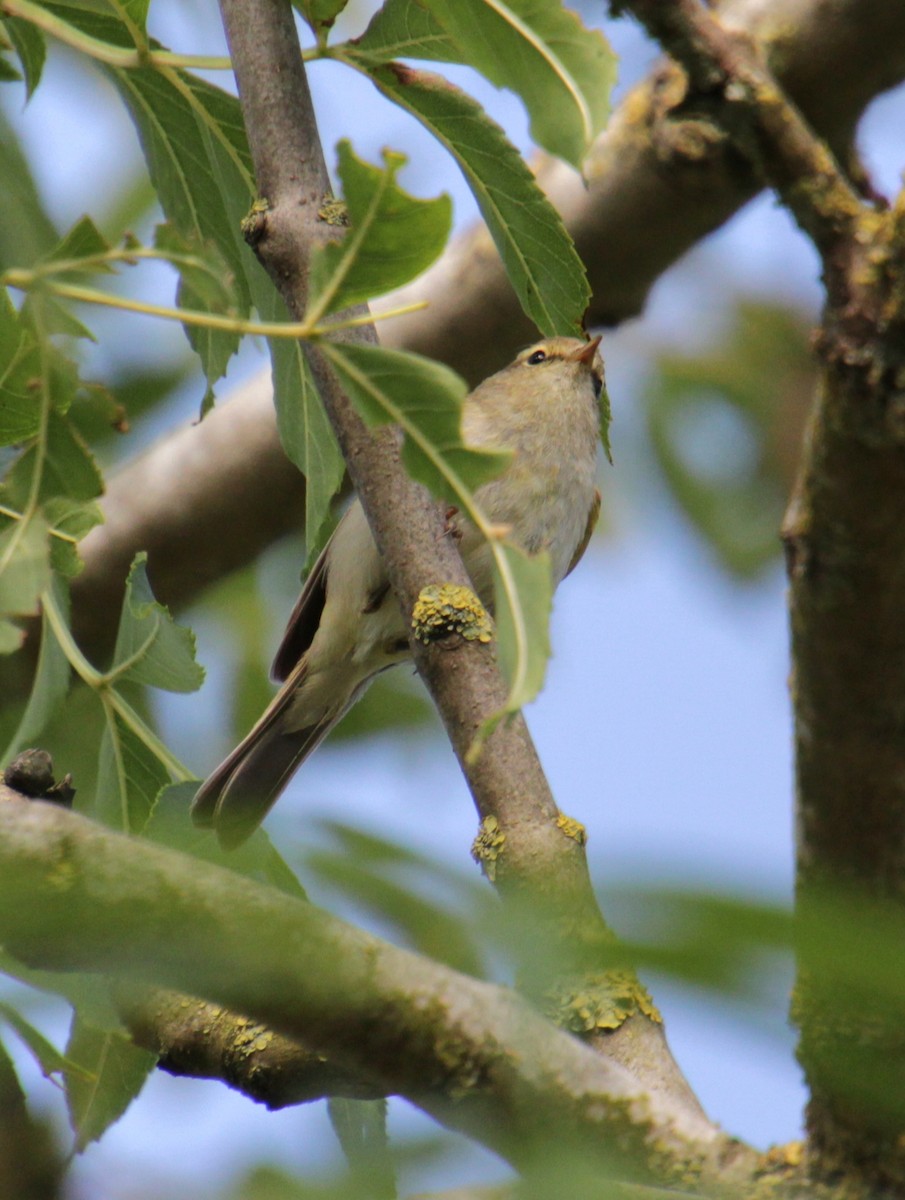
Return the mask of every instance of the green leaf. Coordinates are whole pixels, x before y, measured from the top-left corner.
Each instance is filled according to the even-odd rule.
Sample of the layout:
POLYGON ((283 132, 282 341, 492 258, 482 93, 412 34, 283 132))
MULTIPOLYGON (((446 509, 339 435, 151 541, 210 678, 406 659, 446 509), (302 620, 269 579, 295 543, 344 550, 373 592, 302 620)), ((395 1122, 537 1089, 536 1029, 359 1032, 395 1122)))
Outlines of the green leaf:
POLYGON ((26 98, 29 100, 40 82, 46 57, 46 43, 42 31, 29 21, 7 16, 3 19, 3 24, 15 49, 22 67, 26 84, 26 98))
POLYGON ((11 1005, 0 1001, 0 1018, 8 1023, 15 1031, 31 1053, 45 1078, 68 1071, 74 1076, 81 1074, 86 1082, 91 1076, 73 1060, 66 1057, 37 1029, 29 1022, 11 1005))
POLYGON ((373 346, 325 343, 322 349, 333 364, 347 393, 369 425, 396 423, 405 434, 401 458, 412 477, 425 484, 437 497, 459 504, 470 504, 470 493, 482 483, 497 476, 511 457, 507 454, 468 448, 461 437, 461 406, 468 388, 462 379, 445 366, 419 356, 373 346))
POLYGON ((0 270, 12 266, 29 267, 56 244, 58 234, 44 207, 28 161, 22 151, 14 130, 0 111, 0 209, 3 213, 3 219, 0 223, 0 270))
POLYGON ((16 444, 37 434, 40 424, 40 389, 35 385, 40 378, 42 363, 40 349, 31 327, 16 311, 6 290, 0 288, 0 445, 16 444))
MULTIPOLYGON (((246 177, 246 196, 253 194, 248 159, 237 99, 179 71, 166 74, 152 70, 113 71, 114 80, 124 99, 136 125, 151 177, 166 215, 181 235, 195 245, 213 244, 225 260, 235 287, 238 316, 247 315, 250 299, 244 266, 248 255, 241 252, 212 163, 209 149, 211 139, 221 142, 246 177)), ((239 341, 237 335, 220 331, 191 332, 192 344, 201 357, 210 384, 220 378, 239 341)))
MULTIPOLYGON (((68 693, 71 675, 70 665, 51 628, 46 615, 42 615, 41 641, 32 689, 24 712, 14 735, 0 760, 6 764, 22 749, 36 743, 40 734, 59 711, 68 693)), ((63 584, 57 579, 50 584, 54 591, 59 608, 68 617, 68 597, 63 584)))
POLYGON ((223 852, 216 839, 195 826, 190 817, 190 804, 198 788, 197 781, 167 786, 158 796, 149 821, 143 831, 144 836, 162 844, 275 887, 300 899, 307 899, 306 894, 294 873, 273 846, 265 831, 259 828, 241 847, 223 852))
POLYGON ((366 72, 381 92, 416 117, 450 151, 462 170, 480 208, 523 309, 544 336, 580 334, 590 293, 583 265, 559 215, 541 191, 526 164, 500 128, 473 99, 438 76, 396 64, 376 65, 348 50, 346 59, 366 72))
MULTIPOLYGON (((517 711, 536 697, 542 687, 550 651, 548 627, 553 593, 549 561, 546 554, 531 556, 510 542, 501 542, 494 558, 494 580, 495 614, 501 666, 510 685, 510 691, 504 710, 498 716, 517 711)), ((494 719, 493 724, 485 730, 485 735, 498 722, 494 719)))
POLYGON ((97 503, 78 501, 68 497, 56 496, 49 499, 42 508, 52 531, 61 536, 51 536, 51 564, 54 570, 66 578, 73 578, 80 573, 84 564, 72 539, 81 540, 90 530, 103 522, 103 514, 97 503))
POLYGON ((51 575, 48 539, 49 531, 45 521, 37 514, 29 520, 12 521, 0 535, 0 616, 21 616, 36 613, 38 606, 38 598, 49 582, 51 575))
MULTIPOLYGON (((73 260, 77 264, 78 260, 93 258, 107 253, 110 249, 110 245, 103 237, 89 216, 83 215, 46 257, 43 261, 58 262, 73 260)), ((91 263, 82 268, 75 264, 69 271, 57 273, 62 278, 83 273, 112 272, 112 267, 108 264, 91 263)))
POLYGON ((20 627, 9 621, 0 618, 0 655, 15 654, 22 646, 25 639, 25 633, 20 627))
POLYGON ((28 501, 35 471, 40 469, 39 497, 43 500, 60 495, 81 502, 92 500, 103 492, 103 479, 90 451, 69 419, 52 410, 47 417, 45 441, 43 447, 33 444, 18 458, 4 481, 2 492, 7 503, 24 509, 28 501))
POLYGON ((150 0, 109 0, 112 7, 116 10, 129 22, 133 23, 141 33, 145 31, 150 0))
POLYGON ((23 77, 21 73, 4 57, 0 53, 0 83, 18 83, 22 81, 23 77))
POLYGON ((382 171, 356 157, 347 139, 338 144, 338 166, 351 227, 339 241, 326 244, 312 254, 308 318, 319 322, 325 315, 362 303, 401 286, 423 272, 441 254, 450 233, 452 213, 450 197, 444 195, 434 200, 420 200, 409 195, 396 185, 396 175, 407 160, 404 154, 383 150, 385 167, 382 171))
POLYGON ((65 1056, 77 1065, 78 1071, 66 1070, 64 1076, 70 1123, 75 1135, 76 1149, 81 1152, 120 1118, 139 1093, 157 1061, 154 1055, 135 1046, 121 1031, 98 1028, 76 1016, 72 1026, 65 1056))
POLYGON ((323 40, 339 15, 348 4, 348 0, 293 0, 293 6, 300 12, 319 41, 323 40))
POLYGON ((114 713, 106 709, 107 726, 100 746, 95 814, 104 823, 123 832, 137 834, 144 829, 159 794, 171 781, 167 770, 146 743, 114 713))
MULTIPOLYGON (((300 343, 275 337, 270 344, 278 432, 287 455, 306 478, 305 535, 306 552, 309 562, 320 540, 321 532, 329 515, 330 505, 340 486, 345 472, 345 465, 300 343)), ((280 306, 283 317, 286 310, 280 306)))
POLYGON ((195 658, 195 640, 192 632, 174 622, 167 608, 155 600, 147 576, 147 555, 141 552, 134 560, 128 577, 111 671, 120 682, 126 680, 149 685, 175 692, 190 692, 198 689, 203 682, 204 671, 195 658))
MULTIPOLYGON (((464 61, 457 45, 427 7, 417 0, 387 0, 373 17, 362 36, 353 40, 348 46, 370 59, 386 63, 398 58, 410 58, 451 63, 459 63, 464 61)), ((348 47, 344 44, 334 48, 334 54, 343 51, 348 47)))
POLYGON ((457 45, 462 60, 478 70, 496 86, 508 88, 520 95, 528 110, 534 142, 579 168, 591 143, 603 127, 609 114, 609 99, 615 79, 615 58, 602 33, 584 28, 577 14, 564 8, 559 0, 421 0, 457 45))

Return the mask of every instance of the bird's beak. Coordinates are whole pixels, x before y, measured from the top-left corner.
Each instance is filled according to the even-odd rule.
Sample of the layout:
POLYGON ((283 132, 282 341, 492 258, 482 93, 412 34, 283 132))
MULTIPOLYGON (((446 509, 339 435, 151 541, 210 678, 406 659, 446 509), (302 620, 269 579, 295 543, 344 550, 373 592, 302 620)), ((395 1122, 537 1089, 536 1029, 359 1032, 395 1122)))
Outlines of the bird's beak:
POLYGON ((598 336, 592 339, 569 356, 573 360, 584 364, 588 366, 592 364, 597 351, 598 346, 601 340, 601 336, 598 336))

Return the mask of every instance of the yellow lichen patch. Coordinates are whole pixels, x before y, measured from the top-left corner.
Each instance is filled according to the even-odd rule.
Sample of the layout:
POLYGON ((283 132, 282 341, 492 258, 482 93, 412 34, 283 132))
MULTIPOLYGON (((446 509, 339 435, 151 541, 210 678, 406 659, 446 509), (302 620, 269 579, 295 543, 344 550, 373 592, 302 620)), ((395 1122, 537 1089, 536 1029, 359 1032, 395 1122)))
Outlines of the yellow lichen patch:
POLYGON ((797 1168, 801 1166, 805 1157, 805 1143, 801 1141, 793 1141, 785 1144, 771 1146, 763 1156, 763 1162, 766 1169, 771 1170, 782 1168, 797 1168))
POLYGON ((492 638, 492 626, 489 616, 477 596, 468 587, 447 583, 436 585, 428 585, 420 593, 412 611, 412 624, 416 639, 425 643, 456 633, 468 641, 490 642, 492 638))
POLYGON ((574 840, 580 845, 585 845, 587 841, 587 832, 585 827, 578 821, 561 813, 556 817, 556 825, 566 836, 574 840))
POLYGON ((332 196, 326 196, 317 213, 318 219, 332 226, 349 226, 349 220, 347 207, 344 201, 332 196))
POLYGON ((648 991, 630 970, 611 970, 600 974, 587 976, 580 987, 572 986, 550 990, 544 998, 543 1007, 547 1015, 559 1025, 575 1033, 584 1034, 617 1029, 630 1017, 639 1013, 660 1024, 662 1019, 648 991))
POLYGON ((240 222, 240 229, 244 238, 249 241, 259 240, 263 231, 265 214, 270 210, 270 203, 266 198, 258 197, 252 204, 247 214, 240 222))
POLYGON ((493 883, 496 875, 496 864, 505 841, 505 834, 501 831, 497 818, 493 816, 487 816, 482 820, 480 828, 471 848, 472 857, 481 867, 488 879, 493 883))

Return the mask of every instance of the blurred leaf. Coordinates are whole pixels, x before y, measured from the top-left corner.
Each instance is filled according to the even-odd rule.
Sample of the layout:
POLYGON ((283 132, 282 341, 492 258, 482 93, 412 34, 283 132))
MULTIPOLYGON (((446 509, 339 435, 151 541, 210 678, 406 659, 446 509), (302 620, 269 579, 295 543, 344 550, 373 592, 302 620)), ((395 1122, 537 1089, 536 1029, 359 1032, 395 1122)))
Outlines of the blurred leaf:
POLYGON ((140 31, 145 31, 150 0, 110 0, 110 5, 127 19, 135 24, 140 31))
MULTIPOLYGON (((45 258, 44 262, 61 262, 71 260, 76 264, 68 271, 59 273, 60 277, 79 274, 83 271, 77 264, 79 259, 90 259, 106 253, 110 250, 110 245, 102 236, 90 217, 82 216, 45 258)), ((84 269, 91 273, 102 271, 113 271, 109 264, 92 263, 84 269)))
POLYGON ((473 99, 441 77, 394 63, 383 66, 350 49, 343 52, 346 60, 366 72, 381 92, 416 117, 455 158, 469 185, 503 261, 507 274, 524 310, 544 336, 579 334, 590 294, 584 268, 559 215, 541 191, 527 165, 499 127, 473 99))
POLYGON ((135 1046, 131 1040, 119 1031, 98 1028, 75 1016, 65 1055, 80 1068, 77 1072, 67 1070, 64 1075, 70 1123, 75 1135, 76 1150, 81 1151, 104 1134, 123 1114, 142 1089, 157 1060, 154 1055, 135 1046))
POLYGON ((348 1162, 352 1175, 374 1200, 396 1200, 397 1196, 395 1173, 389 1152, 387 1132, 387 1103, 386 1099, 372 1100, 355 1100, 332 1096, 328 1101, 328 1111, 331 1123, 348 1162))
POLYGON ((161 844, 274 887, 299 899, 308 899, 296 875, 276 850, 264 830, 260 828, 242 845, 230 851, 223 851, 210 832, 196 828, 190 817, 190 805, 199 785, 197 781, 166 786, 157 798, 151 817, 143 832, 145 836, 161 844))
POLYGON ((336 18, 348 4, 348 0, 293 0, 293 5, 302 15, 315 35, 319 39, 325 37, 334 23, 336 18))
POLYGON ((423 272, 441 254, 451 229, 451 201, 445 195, 433 200, 420 200, 409 195, 396 185, 396 175, 407 160, 404 155, 385 150, 383 171, 357 158, 346 139, 337 144, 338 168, 351 227, 338 239, 312 251, 308 314, 316 313, 318 322, 325 316, 367 301, 401 286, 423 272))
POLYGON ((38 598, 50 581, 50 554, 48 542, 49 531, 45 521, 38 514, 29 519, 10 522, 0 535, 0 616, 23 616, 35 613, 38 607, 38 598))
POLYGON ((41 352, 32 328, 14 308, 6 289, 0 289, 0 407, 0 444, 7 445, 23 441, 37 434, 40 425, 41 397, 39 386, 42 364, 41 352))
POLYGON ((495 86, 509 88, 521 96, 530 116, 532 137, 536 143, 579 169, 593 140, 602 129, 609 114, 609 99, 615 80, 615 57, 601 31, 584 28, 577 14, 564 8, 559 0, 421 0, 457 44, 463 61, 483 73, 495 86))
MULTIPOLYGON (((7 764, 17 752, 35 743, 48 724, 59 711, 69 691, 71 672, 69 663, 49 625, 46 615, 42 615, 41 638, 37 665, 29 699, 13 738, 0 759, 0 763, 7 764)), ((68 616, 68 597, 62 584, 56 580, 51 584, 57 596, 57 602, 68 616)))
POLYGON ((414 888, 387 876, 393 873, 388 864, 378 866, 356 857, 344 848, 336 852, 314 850, 306 854, 307 867, 330 886, 340 890, 358 906, 363 906, 394 930, 414 950, 455 969, 479 978, 485 975, 483 955, 467 922, 461 915, 449 912, 445 903, 419 894, 414 888))
POLYGON ((810 402, 814 379, 806 326, 799 313, 782 307, 743 300, 738 303, 732 326, 720 349, 695 357, 664 354, 657 360, 658 373, 646 396, 649 433, 659 466, 675 499, 727 569, 742 576, 752 576, 777 559, 780 551, 779 528, 796 469, 804 421, 810 402))
POLYGON ((205 672, 195 659, 195 637, 190 630, 175 623, 167 608, 155 600, 147 576, 147 555, 141 552, 134 560, 128 576, 113 661, 110 670, 120 682, 125 680, 149 685, 175 692, 189 692, 197 690, 203 682, 205 672))
POLYGON ((529 555, 511 542, 499 542, 494 561, 494 579, 495 615, 501 665, 511 688, 504 711, 492 718, 482 736, 497 724, 499 717, 517 711, 536 697, 542 687, 550 653, 549 624, 553 591, 549 560, 547 554, 529 555))
POLYGON ((2 22, 17 53, 24 75, 26 86, 26 99, 30 99, 41 79, 46 57, 46 45, 43 32, 30 22, 6 15, 2 22))
POLYGON ((81 1075, 86 1082, 93 1078, 88 1072, 83 1070, 78 1063, 64 1055, 11 1005, 0 1002, 0 1020, 6 1021, 16 1032, 31 1053, 45 1078, 67 1071, 74 1077, 81 1075))
POLYGON ((29 267, 50 250, 57 240, 56 230, 43 205, 28 162, 20 147, 14 131, 0 109, 0 208, 4 214, 0 225, 0 270, 13 266, 29 267))
MULTIPOLYGON (((99 506, 92 501, 84 502, 73 500, 67 497, 51 497, 44 506, 44 514, 54 532, 79 541, 92 529, 103 522, 103 515, 99 506)), ((52 566, 55 571, 68 578, 74 578, 82 569, 83 563, 73 542, 57 536, 52 536, 50 544, 52 566)))
POLYGON ((106 724, 99 751, 96 802, 92 815, 111 827, 134 835, 143 831, 161 790, 170 783, 169 773, 152 749, 112 710, 105 708, 106 724))
MULTIPOLYGON (((23 77, 21 73, 0 53, 0 83, 18 83, 22 81, 23 77)), ((0 52, 4 48, 0 45, 0 52)))

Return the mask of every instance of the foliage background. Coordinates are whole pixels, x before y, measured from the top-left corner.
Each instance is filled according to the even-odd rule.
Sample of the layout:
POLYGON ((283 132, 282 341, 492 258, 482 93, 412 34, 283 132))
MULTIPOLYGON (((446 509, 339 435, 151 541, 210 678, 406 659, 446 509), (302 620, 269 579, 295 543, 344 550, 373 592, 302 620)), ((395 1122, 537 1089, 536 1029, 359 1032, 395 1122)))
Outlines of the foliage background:
MULTIPOLYGON (((648 421, 687 357, 699 381, 714 350, 734 344, 729 377, 742 390, 746 369, 769 397, 782 361, 753 344, 753 321, 734 328, 738 303, 755 301, 793 326, 813 321, 819 301, 814 253, 770 199, 761 199, 662 279, 643 318, 604 339, 614 417, 615 470, 604 471, 606 529, 557 599, 547 689, 528 716, 560 805, 589 828, 591 866, 617 930, 630 935, 645 928, 631 889, 674 886, 733 893, 788 905, 792 881, 791 756, 783 577, 772 540, 757 570, 749 557, 719 555, 713 529, 704 537, 679 509, 693 500, 659 468, 648 421)), ((432 717, 421 725, 328 744, 302 773, 268 826, 291 862, 322 850, 311 892, 385 933, 391 920, 352 902, 326 857, 337 845, 325 822, 340 820, 424 851, 478 883, 466 855, 475 823, 463 782, 432 717)), ((214 1085, 156 1075, 137 1104, 74 1168, 75 1196, 104 1200, 214 1195, 245 1169, 270 1159, 303 1174, 328 1171, 339 1159, 322 1105, 272 1115, 214 1085)), ((740 996, 649 975, 675 1054, 708 1111, 732 1131, 759 1145, 787 1139, 799 1130, 802 1094, 785 1014, 792 965, 780 955, 762 956, 740 996)), ((42 87, 24 111, 16 87, 0 94, 4 118, 24 144, 49 213, 63 230, 84 211, 140 214, 147 199, 135 133, 106 85, 57 48, 42 87)), ((177 754, 203 775, 263 700, 265 667, 294 594, 303 548, 296 543, 276 549, 247 577, 228 582, 186 618, 196 629, 208 680, 200 695, 155 699, 162 728, 177 754), (236 679, 242 687, 234 710, 223 702, 236 679)), ((316 64, 311 74, 325 148, 350 135, 358 154, 375 162, 384 144, 411 154, 401 182, 416 194, 452 193, 457 226, 472 220, 474 209, 463 183, 416 126, 375 97, 369 86, 333 64, 316 64)), ((101 339, 87 374, 141 377, 149 395, 161 397, 106 452, 112 462, 196 410, 205 388, 178 328, 136 321, 134 339, 114 346, 104 334, 119 318, 101 314, 93 320, 101 339)), ((711 384, 694 383, 698 403, 682 428, 679 445, 720 496, 755 463, 757 443, 749 425, 711 384)), ((894 187, 905 117, 905 90, 876 102, 862 125, 861 145, 879 188, 894 187)), ((168 44, 220 52, 223 40, 211 5, 151 6, 151 30, 168 44)), ((619 94, 649 66, 654 51, 629 22, 606 26, 621 57, 619 94)), ((464 72, 470 86, 521 148, 529 145, 519 103, 464 72)), ((504 1169, 447 1136, 445 1181, 481 1180, 504 1169)), ((782 494, 778 486, 745 514, 748 498, 738 496, 736 548, 762 544, 760 515, 782 494)), ((60 1099, 23 1056, 17 1059, 29 1089, 62 1124, 60 1099)), ((174 286, 169 270, 145 267, 141 292, 169 304, 174 286)), ((400 1103, 392 1107, 392 1125, 408 1140, 436 1130, 400 1103)), ((454 906, 472 891, 446 887, 426 870, 411 885, 454 906)), ((219 392, 264 367, 264 357, 247 345, 219 392)), ((61 730, 57 760, 83 781, 90 772, 61 730)), ((34 1019, 58 1037, 64 1018, 48 1004, 34 1019)), ((380 722, 380 696, 353 719, 360 728, 380 722)), ((351 4, 345 20, 360 29, 366 4, 351 4)), ((409 1187, 423 1178, 416 1158, 406 1176, 409 1187)), ((584 5, 583 18, 594 24, 597 6, 584 5)), ((792 362, 803 344, 788 336, 792 362)))

